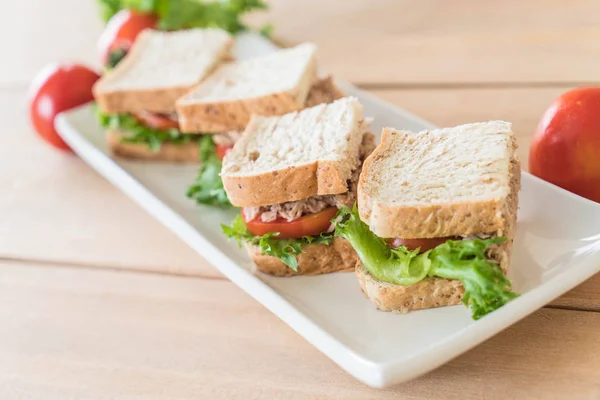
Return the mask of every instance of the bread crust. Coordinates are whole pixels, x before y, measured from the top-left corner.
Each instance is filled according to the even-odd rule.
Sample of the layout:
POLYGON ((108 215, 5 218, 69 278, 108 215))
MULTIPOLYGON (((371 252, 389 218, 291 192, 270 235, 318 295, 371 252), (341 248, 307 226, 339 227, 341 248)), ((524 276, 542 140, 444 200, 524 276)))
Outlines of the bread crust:
POLYGON ((193 133, 197 132, 208 133, 217 133, 232 130, 243 130, 253 114, 268 116, 277 116, 302 109, 302 105, 297 105, 295 93, 275 93, 270 95, 251 99, 244 99, 233 101, 196 104, 182 103, 177 103, 176 108, 180 125, 180 130, 185 133, 193 133))
MULTIPOLYGON (((170 114, 175 112, 175 102, 200 82, 195 82, 190 85, 165 88, 148 88, 133 90, 123 90, 105 89, 105 80, 114 77, 101 78, 93 87, 93 93, 96 101, 101 110, 105 113, 117 114, 120 113, 135 113, 145 111, 166 114, 170 114)), ((134 46, 128 55, 121 62, 118 67, 111 74, 122 73, 135 64, 145 49, 134 46)), ((214 66, 206 72, 204 79, 212 73, 218 66, 222 62, 228 59, 234 42, 231 37, 221 51, 215 58, 214 66)))
POLYGON ((184 163, 199 163, 199 155, 198 144, 194 141, 179 145, 167 142, 163 143, 159 151, 154 151, 148 148, 147 144, 129 143, 121 141, 125 135, 120 130, 107 130, 106 135, 107 143, 113 154, 123 158, 153 161, 158 161, 184 163))
MULTIPOLYGON (((365 295, 379 310, 403 313, 415 310, 460 304, 465 289, 459 281, 439 278, 428 278, 416 284, 408 286, 396 285, 380 281, 372 275, 360 264, 356 269, 356 273, 361 289, 365 295)), ((487 256, 499 265, 503 273, 507 274, 509 267, 512 247, 514 239, 516 215, 518 206, 518 193, 520 189, 521 175, 520 164, 518 159, 515 155, 510 162, 510 192, 501 212, 501 216, 504 221, 502 230, 498 230, 494 235, 507 237, 507 241, 501 244, 492 246, 488 249, 487 256)))
MULTIPOLYGON (((289 166, 284 169, 252 175, 241 175, 233 176, 226 174, 222 174, 222 180, 230 202, 237 207, 246 207, 263 206, 305 199, 313 196, 345 193, 348 189, 348 176, 344 176, 339 161, 316 161, 312 163, 298 166, 289 166)), ((372 138, 372 133, 366 132, 362 135, 361 148, 372 138)), ((247 132, 253 130, 253 119, 246 128, 247 132)))
POLYGON ((381 311, 390 311, 398 313, 406 313, 410 311, 459 304, 464 293, 464 289, 460 282, 455 280, 439 279, 426 279, 415 284, 408 286, 396 285, 380 281, 374 277, 360 264, 356 269, 356 274, 362 291, 369 300, 381 311))
POLYGON ((246 244, 246 248, 250 256, 254 262, 258 271, 274 276, 285 277, 300 275, 315 275, 342 271, 349 272, 355 269, 360 263, 358 256, 350 244, 343 238, 335 237, 331 245, 315 244, 306 245, 302 247, 302 253, 296 256, 298 264, 298 271, 293 270, 276 257, 265 255, 261 255, 260 248, 252 245, 246 244))
MULTIPOLYGON (((400 237, 408 239, 417 238, 431 238, 453 236, 465 236, 483 233, 491 233, 504 229, 506 221, 502 216, 502 211, 508 199, 504 198, 473 202, 411 206, 389 206, 385 204, 379 204, 364 187, 368 185, 370 177, 376 174, 378 160, 388 157, 388 152, 393 141, 393 129, 384 128, 381 143, 365 161, 359 183, 358 206, 361 219, 367 223, 376 235, 387 238, 394 237, 400 237)), ((510 157, 514 160, 517 147, 515 136, 511 131, 510 138, 510 157)))
POLYGON ((185 133, 193 133, 197 132, 208 133, 217 133, 232 130, 241 130, 245 128, 253 114, 264 116, 278 116, 302 109, 311 87, 317 80, 316 72, 317 64, 314 56, 307 66, 306 72, 298 86, 286 91, 253 98, 225 101, 219 101, 208 103, 193 103, 186 101, 185 96, 176 102, 176 110, 179 118, 180 130, 185 133))
POLYGON ((311 88, 308 94, 304 107, 306 108, 315 106, 319 104, 330 103, 345 96, 345 95, 335 84, 331 75, 316 81, 311 88))
POLYGON ((295 201, 318 195, 337 194, 348 191, 347 178, 339 175, 336 162, 326 161, 295 167, 293 166, 281 171, 250 176, 222 176, 224 187, 232 204, 239 207, 256 206, 263 206, 291 201, 295 201))
POLYGON ((156 89, 134 90, 104 92, 94 86, 94 96, 99 107, 105 113, 115 114, 124 113, 137 113, 146 111, 165 114, 169 114, 175 112, 175 101, 189 91, 190 87, 174 87, 166 89, 156 89))

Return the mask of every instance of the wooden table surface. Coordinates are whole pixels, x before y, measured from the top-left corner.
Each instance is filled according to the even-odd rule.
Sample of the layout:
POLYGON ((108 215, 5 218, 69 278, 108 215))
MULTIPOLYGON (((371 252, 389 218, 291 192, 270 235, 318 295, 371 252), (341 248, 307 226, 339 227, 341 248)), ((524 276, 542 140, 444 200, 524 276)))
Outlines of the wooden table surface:
MULTIPOLYGON (((0 27, 3 55, 0 65, 0 118, 4 145, 0 152, 0 399, 199 399, 234 398, 245 399, 506 398, 600 398, 600 276, 595 277, 500 334, 435 371, 409 383, 377 391, 360 384, 228 280, 76 157, 55 151, 36 139, 27 119, 27 90, 30 79, 45 63, 77 59, 95 65, 97 37, 102 28, 92 0, 30 0, 3 4, 4 18, 0 27)), ((335 0, 273 0, 267 18, 276 25, 275 38, 289 44, 309 40, 319 44, 321 67, 437 124, 448 125, 492 119, 512 120, 519 139, 521 158, 527 166, 528 143, 539 117, 555 96, 571 88, 600 81, 600 4, 593 0, 509 0, 504 2, 472 0, 335 0)))

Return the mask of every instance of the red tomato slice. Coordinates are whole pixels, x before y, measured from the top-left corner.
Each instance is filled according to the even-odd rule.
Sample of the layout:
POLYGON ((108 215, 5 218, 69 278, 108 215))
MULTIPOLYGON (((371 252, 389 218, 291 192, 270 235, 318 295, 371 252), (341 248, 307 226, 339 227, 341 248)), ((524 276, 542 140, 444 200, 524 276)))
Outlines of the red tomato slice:
POLYGON ((217 157, 221 160, 223 160, 226 155, 232 150, 233 146, 228 146, 217 144, 216 145, 216 153, 217 157))
POLYGON ((55 147, 64 150, 71 150, 58 134, 54 126, 54 120, 57 114, 93 100, 92 86, 100 77, 96 72, 84 66, 75 64, 59 65, 53 64, 48 66, 39 73, 34 80, 30 90, 30 98, 29 111, 31 121, 37 133, 46 141, 55 147))
POLYGON ((420 248, 420 252, 424 252, 432 249, 436 247, 441 244, 445 243, 447 240, 451 240, 456 239, 453 237, 441 237, 443 238, 420 239, 413 239, 391 238, 386 240, 391 247, 396 248, 400 246, 405 246, 411 251, 417 249, 415 248, 420 248))
POLYGON ((114 15, 108 22, 99 39, 98 44, 102 62, 107 64, 109 52, 118 47, 129 48, 135 40, 137 36, 142 30, 156 27, 158 20, 155 15, 136 12, 131 10, 123 9, 114 15))
POLYGON ((144 111, 134 114, 135 118, 141 123, 151 128, 162 130, 175 129, 179 129, 178 121, 172 119, 166 116, 160 114, 144 111))
POLYGON ((296 238, 300 238, 304 236, 312 236, 320 234, 324 232, 329 228, 331 219, 336 215, 338 208, 331 207, 317 213, 304 216, 296 220, 289 222, 281 218, 271 222, 262 222, 259 215, 251 221, 247 221, 243 211, 242 214, 248 229, 253 235, 260 236, 274 232, 279 232, 278 238, 283 239, 296 238))

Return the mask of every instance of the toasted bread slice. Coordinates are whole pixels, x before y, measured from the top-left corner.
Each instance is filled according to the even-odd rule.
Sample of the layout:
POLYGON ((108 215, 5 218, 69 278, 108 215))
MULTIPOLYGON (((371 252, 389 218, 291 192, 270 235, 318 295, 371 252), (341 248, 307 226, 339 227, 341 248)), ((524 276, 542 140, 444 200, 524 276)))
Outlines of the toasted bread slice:
POLYGON ((195 133, 195 132, 210 133, 244 129, 253 114, 268 116, 282 115, 303 108, 310 89, 316 79, 316 47, 311 44, 303 44, 293 48, 281 50, 264 56, 223 65, 210 77, 177 101, 177 111, 182 132, 195 133))
POLYGON ((304 199, 312 196, 342 193, 348 191, 347 182, 359 163, 359 152, 365 130, 361 106, 356 98, 346 97, 327 105, 323 104, 279 117, 254 116, 244 132, 242 137, 223 161, 222 177, 225 189, 232 204, 240 207, 269 205, 304 199))
POLYGON ((183 163, 197 163, 199 160, 199 152, 198 145, 194 140, 183 144, 163 143, 159 151, 150 150, 146 144, 130 143, 121 140, 127 136, 126 132, 122 132, 118 130, 107 130, 106 135, 108 145, 113 154, 125 158, 153 161, 159 161, 183 163))
POLYGON ((414 133, 385 128, 382 137, 382 142, 365 162, 359 185, 358 205, 361 217, 379 237, 430 238, 497 232, 501 235, 506 223, 501 211, 508 200, 510 192, 509 169, 517 147, 515 136, 508 122, 494 121, 414 133))
MULTIPOLYGON (((380 281, 368 272, 361 263, 356 270, 357 277, 362 291, 374 304, 380 310, 404 313, 414 310, 460 304, 465 289, 459 281, 439 278, 429 278, 410 286, 396 285, 380 281)), ((509 166, 509 193, 501 208, 499 217, 503 220, 502 228, 493 233, 498 236, 502 235, 508 238, 507 242, 493 246, 488 249, 487 256, 499 265, 505 275, 508 271, 515 231, 515 224, 518 205, 518 193, 520 189, 521 173, 519 160, 513 154, 509 166)))
POLYGON ((229 56, 233 41, 232 37, 225 31, 218 29, 191 29, 187 30, 169 32, 146 30, 140 33, 128 54, 114 69, 106 72, 93 88, 94 96, 101 110, 106 113, 133 113, 143 111, 162 113, 171 113, 175 111, 175 101, 200 82, 229 56))
POLYGON ((298 264, 298 271, 293 270, 277 258, 266 255, 261 255, 261 251, 258 247, 246 244, 246 248, 250 256, 254 262, 258 271, 275 276, 315 275, 342 271, 349 272, 354 270, 360 263, 358 256, 350 244, 344 238, 334 238, 333 242, 329 245, 317 244, 312 244, 303 246, 302 253, 296 256, 298 264))

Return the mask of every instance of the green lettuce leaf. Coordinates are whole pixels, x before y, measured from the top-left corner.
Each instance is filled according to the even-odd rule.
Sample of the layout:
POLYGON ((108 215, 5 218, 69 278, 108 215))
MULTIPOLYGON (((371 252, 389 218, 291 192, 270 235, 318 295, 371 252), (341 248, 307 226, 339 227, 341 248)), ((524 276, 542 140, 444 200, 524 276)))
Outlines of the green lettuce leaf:
POLYGON ((211 135, 202 135, 198 143, 201 166, 198 171, 198 175, 193 185, 188 188, 186 195, 190 198, 194 199, 198 204, 202 204, 225 207, 230 207, 232 206, 227 197, 220 175, 222 164, 221 160, 216 156, 216 146, 211 135))
POLYGON ((302 252, 302 247, 308 244, 321 244, 328 245, 332 243, 334 237, 332 233, 325 233, 315 236, 307 236, 297 239, 277 239, 278 233, 269 233, 262 236, 254 236, 248 231, 241 215, 238 214, 232 222, 231 226, 221 225, 223 233, 230 239, 236 240, 240 248, 245 241, 260 248, 262 255, 267 255, 275 257, 279 259, 295 271, 299 271, 296 256, 302 252))
POLYGON ((485 253, 489 246, 504 242, 506 238, 501 238, 449 241, 429 251, 419 254, 418 250, 410 251, 403 246, 396 249, 390 248, 384 240, 372 233, 367 225, 361 221, 355 205, 353 210, 343 207, 333 221, 336 226, 335 235, 343 237, 351 243, 365 267, 373 276, 382 281, 405 286, 411 285, 429 277, 436 277, 459 280, 463 284, 465 291, 462 302, 471 309, 473 319, 477 319, 497 309, 519 295, 510 290, 511 286, 510 282, 502 273, 499 267, 488 260, 485 253))
POLYGON ((97 114, 100 125, 106 129, 118 129, 127 132, 128 136, 122 139, 123 142, 142 144, 146 145, 153 151, 159 151, 163 143, 167 142, 175 144, 184 144, 197 139, 203 135, 191 134, 182 134, 178 129, 159 130, 148 127, 140 123, 135 117, 125 114, 105 114, 98 110, 97 114))
POLYGON ((242 16, 252 11, 267 9, 267 4, 261 0, 226 0, 214 1, 192 0, 98 0, 102 17, 105 22, 122 9, 130 9, 141 12, 156 14, 159 20, 158 29, 173 30, 189 28, 217 27, 235 33, 249 29, 242 21, 242 16))

